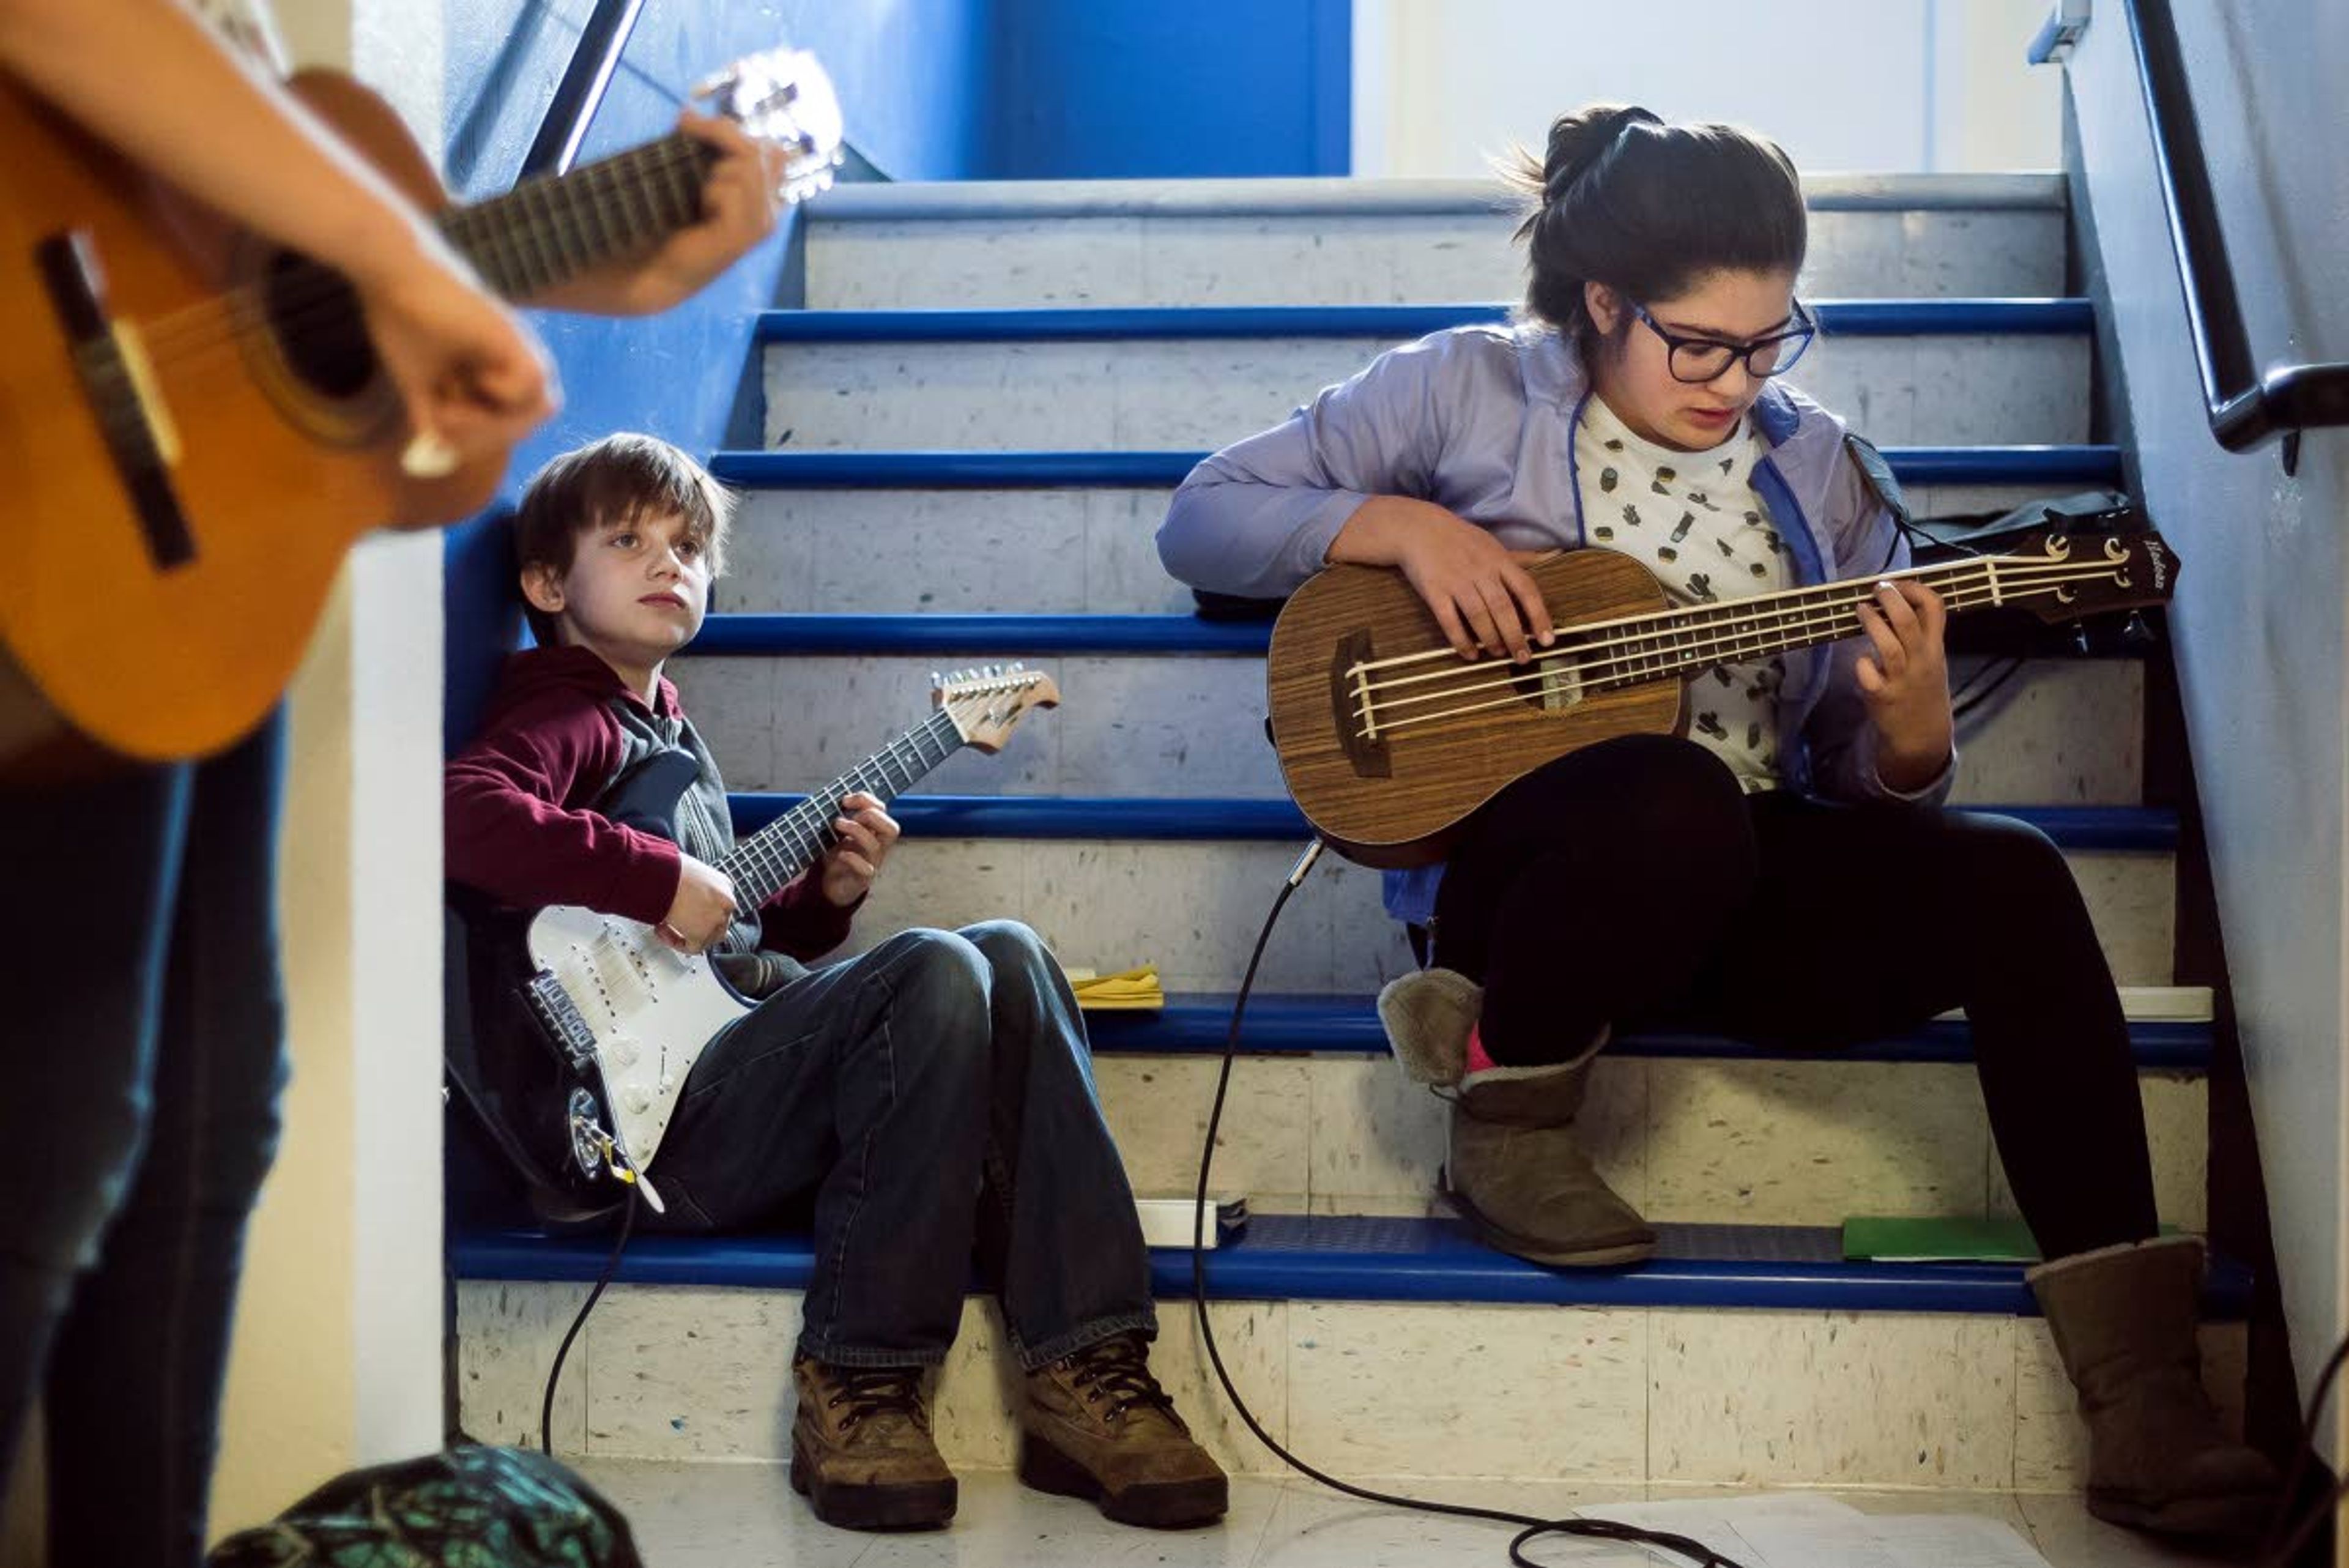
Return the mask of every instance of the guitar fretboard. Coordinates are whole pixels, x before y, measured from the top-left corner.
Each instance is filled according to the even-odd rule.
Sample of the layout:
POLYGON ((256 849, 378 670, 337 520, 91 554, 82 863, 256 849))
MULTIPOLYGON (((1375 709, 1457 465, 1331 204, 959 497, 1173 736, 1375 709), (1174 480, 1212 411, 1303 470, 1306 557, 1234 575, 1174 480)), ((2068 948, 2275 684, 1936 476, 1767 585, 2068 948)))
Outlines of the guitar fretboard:
POLYGON ((756 910, 838 841, 832 826, 845 794, 862 791, 888 803, 963 747, 963 738, 952 716, 943 709, 778 817, 717 863, 716 868, 733 880, 739 908, 756 910))
POLYGON ((678 132, 558 176, 527 180, 504 195, 451 210, 440 220, 442 233, 497 294, 511 299, 527 299, 607 263, 647 251, 670 234, 700 221, 705 174, 718 154, 705 144, 678 132))
POLYGON ((1857 609, 1874 599, 1878 581, 1910 580, 1936 590, 1952 613, 2051 595, 2085 577, 2111 575, 2111 564, 2014 556, 1980 556, 1889 575, 1615 620, 1582 629, 1555 655, 1578 664, 1585 682, 1604 688, 1698 675, 1714 667, 1857 636, 1862 629, 1857 609))

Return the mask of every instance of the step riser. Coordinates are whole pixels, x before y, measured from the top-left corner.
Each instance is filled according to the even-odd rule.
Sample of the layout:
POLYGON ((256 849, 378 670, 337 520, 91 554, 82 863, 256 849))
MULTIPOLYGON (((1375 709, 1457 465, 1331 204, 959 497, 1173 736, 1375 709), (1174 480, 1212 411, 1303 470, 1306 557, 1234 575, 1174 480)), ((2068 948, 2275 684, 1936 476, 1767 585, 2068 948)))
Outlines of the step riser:
MULTIPOLYGON (((952 928, 1012 914, 1038 929, 1066 963, 1112 971, 1143 961, 1154 961, 1167 991, 1234 992, 1273 895, 1302 845, 1209 841, 1195 843, 935 839, 902 846, 859 917, 847 950, 859 950, 910 925, 952 928)), ((1264 992, 1365 994, 1413 967, 1401 929, 1381 909, 1377 874, 1326 856, 1306 888, 1289 905, 1266 952, 1257 985, 1264 992)), ((2075 851, 2067 856, 2120 984, 2168 984, 2170 973, 2174 901, 2172 859, 2168 854, 2075 851)))
MULTIPOLYGON (((1217 1344, 1243 1395, 1274 1437, 1335 1474, 2048 1491, 2077 1489, 2085 1476, 2085 1438, 2043 1323, 2009 1317, 1236 1301, 1211 1307, 1217 1344)), ((788 1366, 801 1304, 795 1293, 623 1284, 609 1291, 575 1345, 554 1408, 557 1454, 680 1459, 784 1460, 792 1419, 788 1366)), ((462 1421, 479 1440, 535 1444, 543 1376, 585 1286, 460 1282, 458 1293, 462 1421)), ((992 1310, 972 1301, 940 1379, 936 1432, 948 1462, 965 1468, 1006 1468, 1016 1460, 1015 1380, 992 1310)), ((1204 1443, 1233 1471, 1273 1474, 1277 1464, 1229 1412, 1200 1347, 1187 1303, 1164 1301, 1154 1366, 1204 1443)), ((2205 1381, 2239 1429, 2244 1338, 2240 1324, 2203 1330, 2205 1381)))
MULTIPOLYGON (((714 603, 726 612, 970 613, 1189 613, 1195 604, 1188 587, 1165 575, 1154 543, 1171 493, 1157 489, 916 490, 746 491, 729 545, 726 576, 718 586, 714 603)), ((2022 486, 1918 486, 1906 493, 1910 510, 1920 518, 2005 511, 2045 496, 2044 490, 2022 486)))
MULTIPOLYGON (((1264 665, 1253 657, 1071 657, 1028 660, 1055 675, 1067 701, 1022 723, 999 756, 963 755, 948 760, 918 786, 924 794, 1192 796, 1284 794, 1276 757, 1264 738, 1264 665)), ((805 792, 855 763, 926 711, 933 670, 1014 659, 1019 649, 974 649, 968 659, 730 657, 678 659, 670 667, 690 712, 698 713, 730 789, 805 792)), ((1961 732, 1961 799, 1972 802, 2134 805, 2141 800, 2142 666, 2130 659, 2036 661, 1969 717, 1961 732)), ((1958 659, 1951 675, 1959 686, 1979 668, 1979 660, 1958 659)))
MULTIPOLYGON (((1601 1056, 1578 1137, 1610 1184, 1653 1222, 1836 1225, 1852 1214, 2014 1214, 2013 1199, 1995 1153, 1971 1064, 1819 1061, 1714 1061, 1601 1056)), ((1282 1212, 1426 1214, 1444 1155, 1447 1107, 1384 1057, 1243 1057, 1236 1065, 1211 1180, 1217 1190, 1246 1194, 1252 1207, 1282 1212)), ((1219 1061, 1213 1057, 1112 1054, 1094 1058, 1102 1102, 1136 1191, 1152 1196, 1191 1195, 1219 1061)), ((2139 1075, 2162 1220, 2199 1230, 2206 1214, 2207 1090, 2199 1075, 2149 1072, 2139 1075)))
MULTIPOLYGON (((1069 220, 1001 219, 834 223, 812 208, 807 248, 807 304, 817 308, 979 307, 1045 305, 1389 304, 1516 299, 1524 289, 1523 252, 1510 242, 1513 219, 1392 214, 1282 217, 1134 216, 1069 220)), ((2061 211, 1813 212, 1803 291, 1819 296, 2047 296, 2063 292, 2065 221, 2061 211)))
MULTIPOLYGON (((769 346, 765 358, 767 446, 786 451, 1045 449, 1069 451, 1214 448, 1279 421, 1318 389, 1345 379, 1392 343, 1381 338, 1018 343, 957 342, 769 346)), ((1790 379, 1879 445, 2075 443, 2086 440, 2090 353, 2086 337, 1847 337, 1821 341, 1790 379)))

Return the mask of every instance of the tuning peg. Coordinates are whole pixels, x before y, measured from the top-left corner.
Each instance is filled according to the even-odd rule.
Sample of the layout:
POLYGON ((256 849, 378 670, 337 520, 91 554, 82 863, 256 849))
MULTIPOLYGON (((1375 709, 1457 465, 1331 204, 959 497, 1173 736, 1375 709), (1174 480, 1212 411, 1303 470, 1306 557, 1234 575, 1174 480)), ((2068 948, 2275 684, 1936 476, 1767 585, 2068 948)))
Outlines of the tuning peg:
POLYGON ((2072 645, 2075 653, 2082 657, 2087 657, 2091 651, 2091 643, 2088 631, 2085 622, 2075 621, 2073 625, 2072 645))
POLYGON ((2147 648, 2154 644, 2158 639, 2140 611, 2131 611, 2125 621, 2121 636, 2125 644, 2133 648, 2147 648))
POLYGON ((930 684, 935 688, 945 684, 939 671, 933 670, 929 675, 930 684))

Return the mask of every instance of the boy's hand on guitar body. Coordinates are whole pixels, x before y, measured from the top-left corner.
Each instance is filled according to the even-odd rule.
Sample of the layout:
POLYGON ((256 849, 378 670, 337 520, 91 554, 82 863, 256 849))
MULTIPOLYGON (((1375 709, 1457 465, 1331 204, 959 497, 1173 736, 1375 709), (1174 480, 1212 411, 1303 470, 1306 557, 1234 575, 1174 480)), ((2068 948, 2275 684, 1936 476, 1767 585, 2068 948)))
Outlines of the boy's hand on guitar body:
POLYGON ((849 908, 867 895, 886 857, 901 834, 900 825, 888 815, 877 797, 860 792, 843 796, 843 814, 831 824, 840 841, 825 854, 822 863, 821 884, 824 897, 836 907, 849 908))
POLYGON ((1911 579, 1878 584, 1873 599, 1858 607, 1857 618, 1875 651, 1857 661, 1857 679, 1880 740, 1878 756, 1878 774, 1887 787, 1905 792, 1920 788, 1940 774, 1952 751, 1954 725, 1944 646, 1946 607, 1938 593, 1911 579))
POLYGON ((1527 662, 1534 644, 1548 647, 1554 639, 1553 623, 1537 587, 1516 556, 1490 533, 1431 503, 1402 497, 1372 496, 1350 516, 1330 546, 1328 560, 1397 566, 1434 615, 1445 638, 1463 659, 1506 653, 1514 662, 1527 662))
POLYGON ((688 855, 680 855, 678 887, 667 914, 654 929, 662 941, 684 953, 700 953, 723 938, 738 909, 731 880, 714 867, 688 855))
POLYGON ((560 402, 554 370, 541 344, 521 319, 481 289, 464 266, 434 238, 424 237, 417 249, 390 265, 355 278, 373 342, 409 415, 412 441, 405 462, 414 478, 437 478, 471 459, 503 453, 554 412, 560 402))

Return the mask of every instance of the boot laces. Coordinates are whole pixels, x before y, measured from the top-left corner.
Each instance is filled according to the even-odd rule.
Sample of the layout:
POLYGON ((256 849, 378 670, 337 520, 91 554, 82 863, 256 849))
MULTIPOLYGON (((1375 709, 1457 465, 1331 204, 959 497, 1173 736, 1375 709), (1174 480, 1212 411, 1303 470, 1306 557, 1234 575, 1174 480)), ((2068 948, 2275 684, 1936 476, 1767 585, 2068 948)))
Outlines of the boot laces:
POLYGON ((1104 1417, 1113 1420, 1131 1408, 1154 1408, 1172 1415, 1173 1402, 1150 1371, 1143 1341, 1132 1335, 1120 1335, 1088 1346, 1062 1358, 1060 1365, 1070 1372, 1072 1382, 1089 1403, 1109 1400, 1104 1417))
POLYGON ((843 1431, 852 1429, 869 1417, 886 1413, 903 1414, 921 1425, 925 1416, 921 1399, 921 1367, 832 1367, 827 1369, 836 1387, 826 1400, 827 1407, 847 1407, 842 1426, 843 1431))

